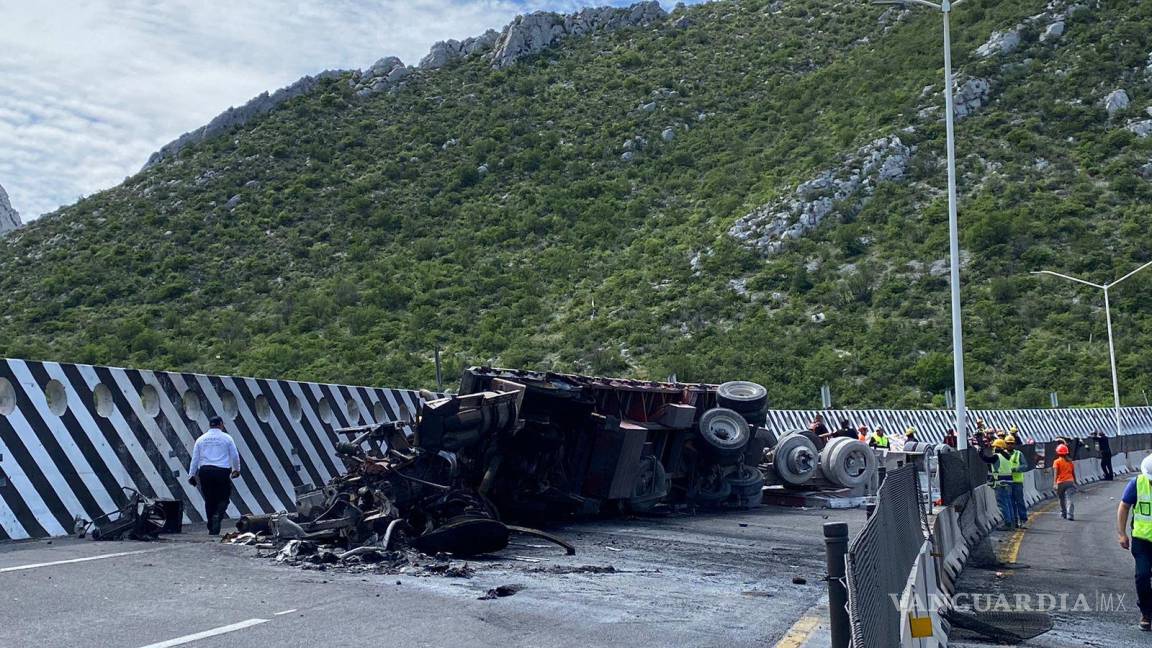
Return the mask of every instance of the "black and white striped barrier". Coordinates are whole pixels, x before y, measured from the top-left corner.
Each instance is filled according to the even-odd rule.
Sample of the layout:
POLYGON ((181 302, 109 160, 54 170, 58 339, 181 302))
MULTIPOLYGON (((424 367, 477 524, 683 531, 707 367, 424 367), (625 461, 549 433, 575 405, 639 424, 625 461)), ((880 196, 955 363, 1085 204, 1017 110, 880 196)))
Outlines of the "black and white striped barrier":
POLYGON ((229 515, 294 510, 295 488, 305 484, 321 485, 342 471, 330 429, 364 423, 407 419, 418 411, 420 400, 417 391, 112 368, 85 365, 0 359, 0 541, 71 534, 76 516, 90 519, 118 508, 125 500, 121 487, 131 487, 150 497, 184 499, 186 522, 202 522, 203 501, 198 490, 186 483, 191 447, 211 416, 220 416, 238 445, 244 470, 235 483, 229 515))
MULTIPOLYGON (((890 435, 902 436, 908 427, 916 427, 919 441, 941 444, 947 431, 955 427, 954 413, 948 410, 769 410, 767 414, 767 427, 777 431, 807 429, 815 414, 821 414, 829 430, 836 428, 841 420, 849 420, 854 429, 862 425, 868 426, 870 430, 880 426, 890 435)), ((1072 408, 1062 409, 968 410, 968 429, 974 429, 977 420, 982 419, 987 426, 1006 430, 1013 426, 1017 427, 1021 442, 1055 440, 1058 436, 1086 438, 1094 431, 1103 431, 1114 436, 1115 424, 1115 410, 1106 408, 1072 408)), ((1121 427, 1125 434, 1152 432, 1152 407, 1123 407, 1121 411, 1121 427)))

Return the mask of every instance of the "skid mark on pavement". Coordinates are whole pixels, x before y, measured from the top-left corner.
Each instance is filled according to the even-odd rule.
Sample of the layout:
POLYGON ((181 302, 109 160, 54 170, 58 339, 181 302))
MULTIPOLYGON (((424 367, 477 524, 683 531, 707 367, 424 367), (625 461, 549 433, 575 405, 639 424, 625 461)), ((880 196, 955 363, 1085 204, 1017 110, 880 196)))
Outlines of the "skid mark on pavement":
POLYGON ((104 559, 143 554, 151 553, 163 550, 161 549, 149 549, 134 551, 122 552, 79 558, 23 565, 0 568, 0 573, 14 572, 39 568, 62 565, 86 562, 104 559))
POLYGON ((141 648, 169 648, 186 644, 206 638, 225 634, 262 624, 268 622, 268 619, 253 618, 236 623, 160 642, 147 645, 141 648))

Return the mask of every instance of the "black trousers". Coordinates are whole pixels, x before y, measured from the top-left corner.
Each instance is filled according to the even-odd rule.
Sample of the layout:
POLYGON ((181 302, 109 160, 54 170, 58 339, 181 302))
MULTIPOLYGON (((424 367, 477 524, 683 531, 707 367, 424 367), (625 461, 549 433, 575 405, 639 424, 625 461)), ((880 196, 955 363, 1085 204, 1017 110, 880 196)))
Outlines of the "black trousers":
POLYGON ((202 466, 199 470, 197 475, 204 501, 209 534, 218 534, 220 530, 221 519, 225 516, 232 490, 230 469, 216 466, 202 466))
POLYGON ((1101 454, 1100 460, 1101 462, 1101 468, 1103 475, 1103 479, 1110 481, 1114 480, 1114 476, 1112 462, 1112 454, 1101 454))
POLYGON ((1138 597, 1138 606, 1143 616, 1152 619, 1152 542, 1138 538, 1131 538, 1131 549, 1136 565, 1135 581, 1138 597))

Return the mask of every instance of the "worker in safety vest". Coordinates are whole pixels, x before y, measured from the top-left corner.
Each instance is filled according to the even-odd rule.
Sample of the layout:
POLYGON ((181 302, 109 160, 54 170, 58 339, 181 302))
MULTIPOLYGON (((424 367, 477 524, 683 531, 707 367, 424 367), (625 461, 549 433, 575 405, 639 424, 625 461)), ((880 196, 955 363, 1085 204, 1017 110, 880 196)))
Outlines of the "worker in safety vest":
POLYGON ((869 437, 869 431, 867 426, 862 425, 857 428, 857 439, 862 442, 867 442, 869 437))
POLYGON ((1024 493, 1025 472, 1030 470, 1027 460, 1021 451, 1016 448, 1017 441, 1015 435, 1009 434, 1005 439, 1012 468, 1012 481, 1011 490, 1016 518, 1014 522, 1017 527, 1022 527, 1028 522, 1028 511, 1024 493))
POLYGON ((1139 628, 1144 631, 1152 631, 1152 454, 1142 461, 1140 474, 1127 485, 1118 508, 1117 521, 1119 544, 1124 549, 1130 548, 1136 564, 1135 580, 1138 598, 1138 606, 1142 616, 1139 628), (1128 523, 1130 511, 1132 515, 1131 539, 1128 534, 1128 523))
POLYGON ((871 435, 868 440, 869 447, 888 450, 890 446, 889 440, 883 429, 878 427, 871 435))
POLYGON ((1017 517, 1012 495, 1013 471, 1014 465, 1011 461, 1007 443, 1002 439, 995 439, 990 446, 995 450, 991 456, 987 456, 982 452, 978 455, 984 462, 991 465, 990 479, 1003 520, 1005 529, 1013 527, 1017 517))

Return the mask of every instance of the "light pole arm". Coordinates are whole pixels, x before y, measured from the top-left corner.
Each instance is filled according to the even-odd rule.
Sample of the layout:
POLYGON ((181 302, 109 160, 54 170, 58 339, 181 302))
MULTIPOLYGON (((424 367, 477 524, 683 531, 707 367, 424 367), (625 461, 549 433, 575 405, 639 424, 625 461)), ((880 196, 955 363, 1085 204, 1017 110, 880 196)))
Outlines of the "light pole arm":
POLYGON ((1107 285, 1110 288, 1118 284, 1141 271, 1146 268, 1152 265, 1152 261, 1142 264, 1141 266, 1107 285))
MULTIPOLYGON (((939 4, 931 2, 928 0, 872 0, 871 4, 878 5, 894 5, 905 6, 909 4, 916 4, 929 7, 939 11, 943 7, 939 4)), ((953 2, 953 6, 958 2, 953 2)))
POLYGON ((1055 276, 1103 290, 1107 288, 1107 286, 1093 283, 1088 281, 1067 275, 1047 270, 1046 270, 1032 272, 1031 274, 1045 274, 1055 276))

